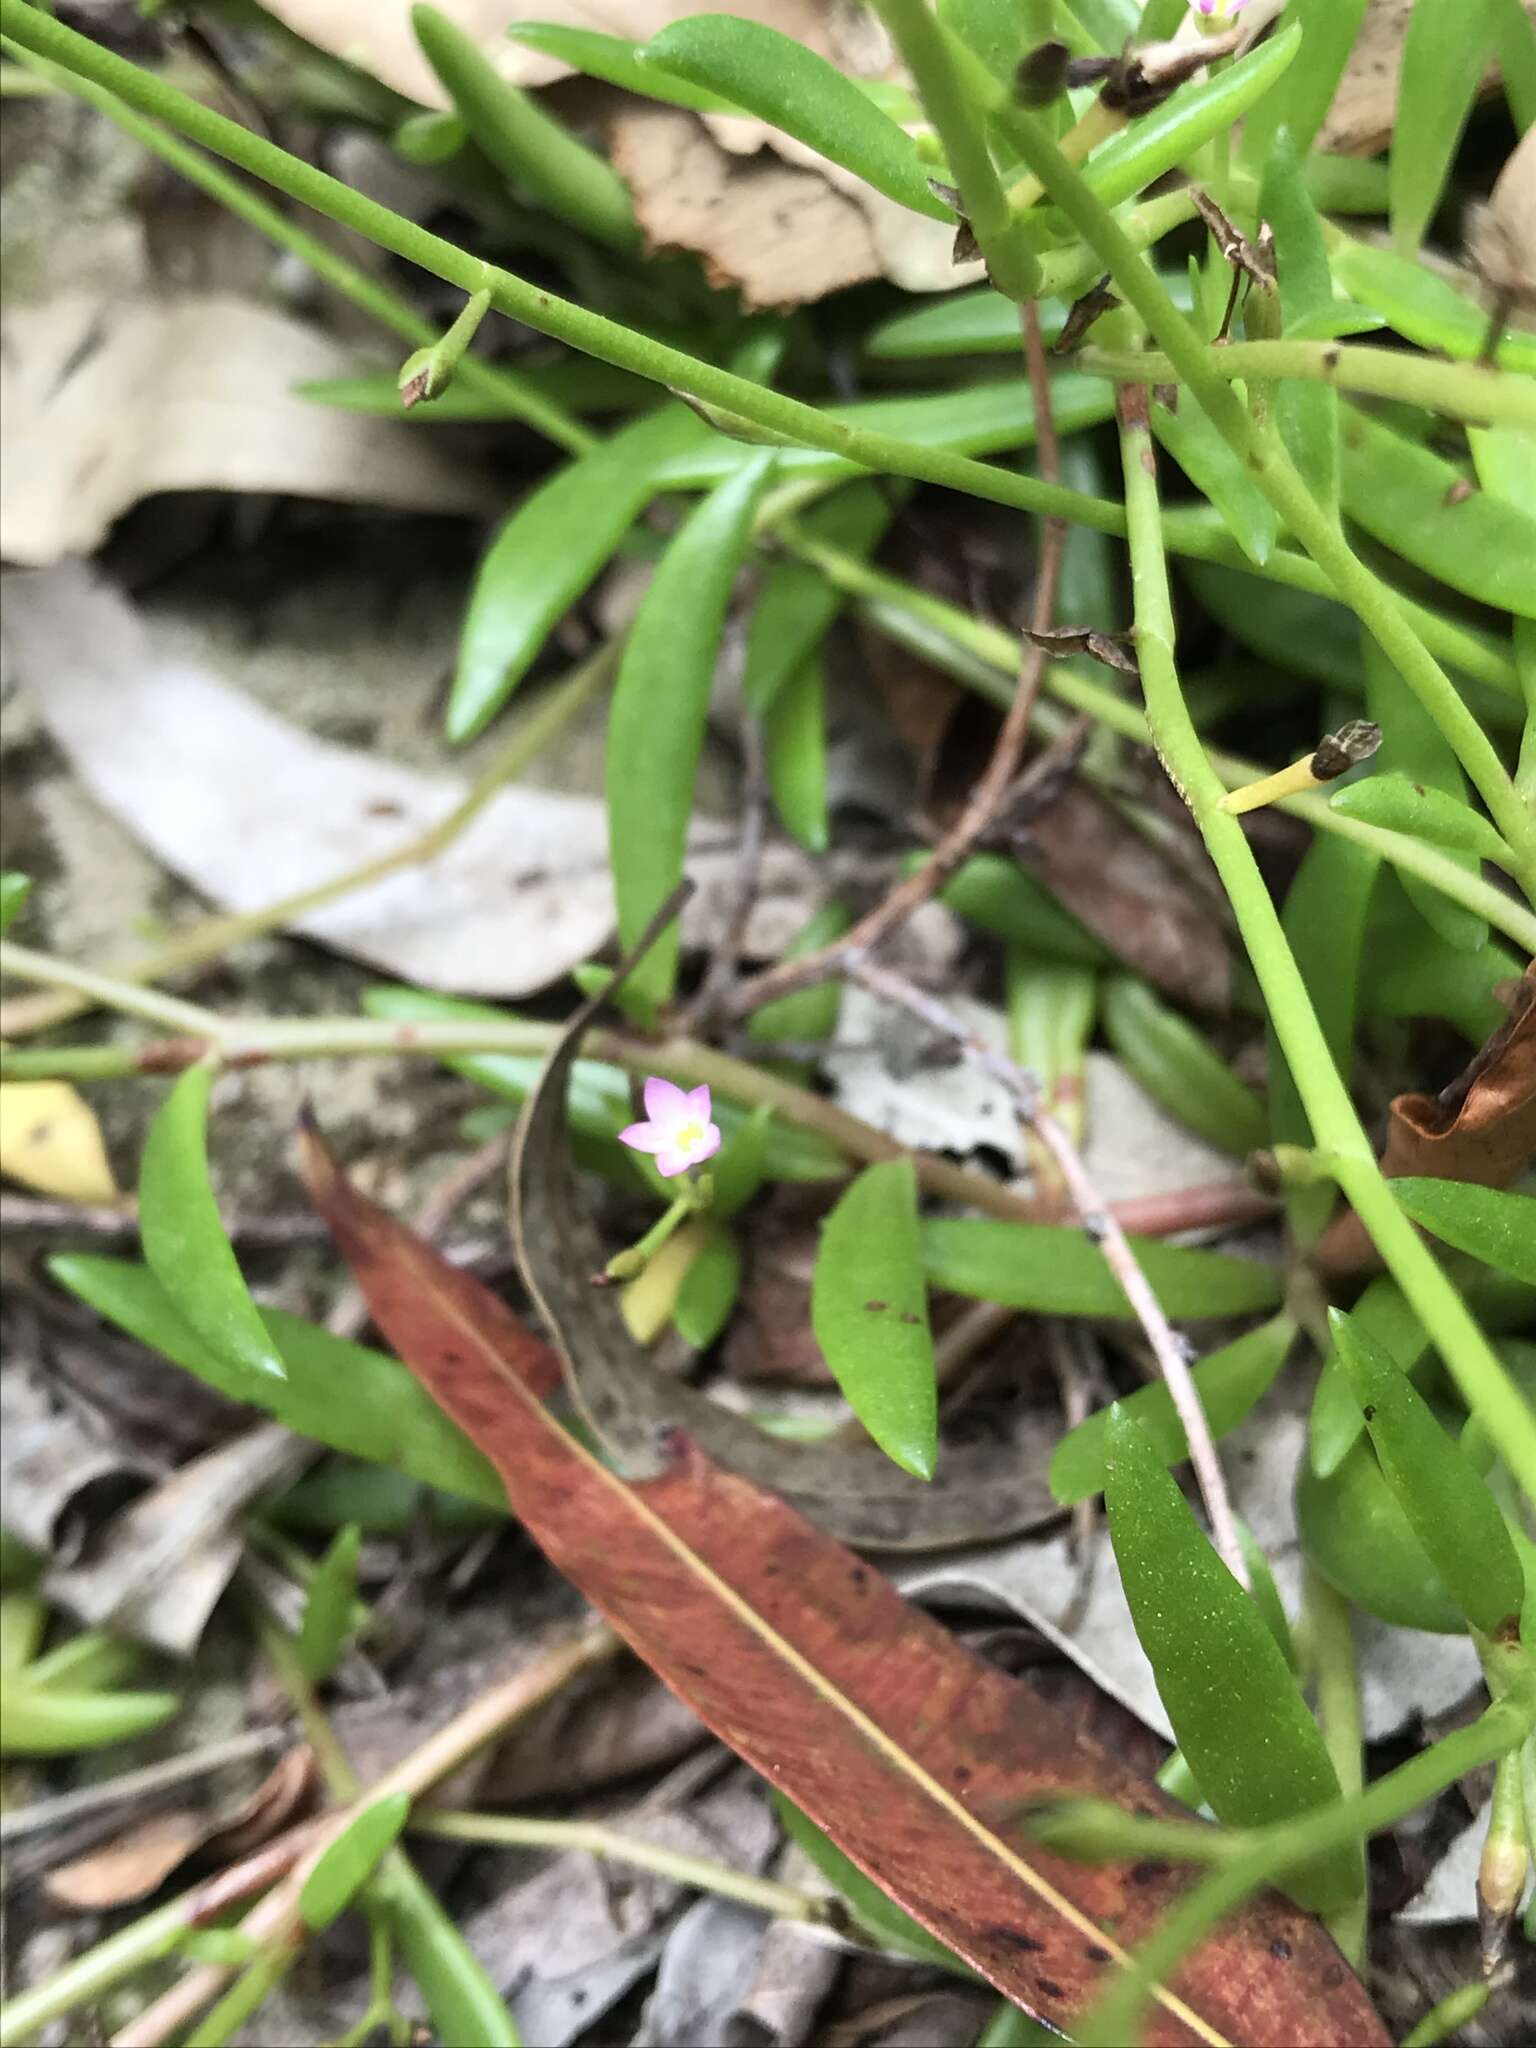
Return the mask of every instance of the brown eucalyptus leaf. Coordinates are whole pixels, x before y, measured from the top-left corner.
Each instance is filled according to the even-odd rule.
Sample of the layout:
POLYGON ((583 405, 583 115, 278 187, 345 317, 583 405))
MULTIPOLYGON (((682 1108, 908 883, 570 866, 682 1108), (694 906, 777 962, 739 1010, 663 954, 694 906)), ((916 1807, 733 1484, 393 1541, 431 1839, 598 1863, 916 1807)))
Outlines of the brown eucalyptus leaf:
MULTIPOLYGON (((629 1484, 562 1426, 519 1376, 528 1346, 508 1346, 506 1305, 352 1187, 312 1130, 301 1141, 306 1178, 384 1332, 423 1383, 498 1467, 513 1510, 554 1563, 713 1730, 804 1809, 918 1920, 1024 2008, 1065 2032, 1100 1990, 1104 1971, 1146 1935, 1190 1881, 1165 1864, 1079 1866, 1041 1851, 1016 1834, 1018 1812, 1042 1796, 1081 1792, 1148 1813, 1181 1812, 1149 1782, 1095 1748, 1024 1683, 986 1665, 904 1600, 881 1575, 764 1489, 718 1466, 681 1430, 660 1437, 656 1476, 629 1484)), ((1387 2039, 1362 1989, 1319 1926, 1286 1901, 1268 1893, 1251 1900, 1154 1995, 1145 2038, 1157 2044, 1271 2042, 1378 2048, 1387 2039)))

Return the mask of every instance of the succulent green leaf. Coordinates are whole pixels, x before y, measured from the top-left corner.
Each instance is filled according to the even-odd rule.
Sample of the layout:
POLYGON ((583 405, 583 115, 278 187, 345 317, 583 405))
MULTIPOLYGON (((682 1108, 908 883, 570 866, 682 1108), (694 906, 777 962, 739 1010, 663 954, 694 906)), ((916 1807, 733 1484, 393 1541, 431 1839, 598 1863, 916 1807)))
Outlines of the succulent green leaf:
POLYGON ((704 1244, 690 1264, 678 1291, 673 1313, 673 1324, 684 1341, 698 1351, 708 1350, 728 1323, 739 1293, 742 1276, 741 1245, 735 1233, 722 1225, 712 1228, 704 1244))
POLYGON ((817 648, 777 693, 763 718, 763 741, 767 782, 780 819, 795 840, 811 853, 825 853, 830 841, 827 786, 826 680, 821 651, 817 648))
POLYGON ((1107 1041, 1129 1073, 1153 1100, 1189 1129, 1224 1151, 1243 1157, 1268 1142, 1267 1112, 1257 1096, 1233 1071, 1231 1065, 1190 1022, 1135 976, 1117 974, 1106 978, 1101 997, 1101 1014, 1107 1041))
POLYGON ((4 934, 24 905, 32 886, 31 878, 22 873, 9 871, 0 874, 0 937, 4 934))
MULTIPOLYGON (((1221 1438, 1243 1420, 1277 1376, 1295 1333, 1290 1317, 1281 1314, 1200 1360, 1192 1373, 1213 1441, 1221 1438)), ((1109 1407, 1096 1411, 1064 1436, 1052 1457, 1049 1478, 1053 1495, 1065 1507, 1091 1497, 1104 1488, 1109 1407)), ((1140 1426, 1161 1463, 1172 1466, 1188 1456, 1187 1441, 1166 1384, 1159 1379, 1116 1403, 1123 1414, 1140 1426)))
POLYGON ((1392 1180, 1392 1192, 1411 1217, 1443 1242, 1525 1282, 1536 1286, 1536 1197, 1467 1183, 1433 1178, 1403 1177, 1392 1180))
POLYGON ((1492 0, 1414 0, 1404 40, 1390 166, 1391 223, 1397 247, 1408 254, 1417 249, 1440 201, 1466 120, 1500 37, 1499 10, 1492 0))
POLYGON ((824 1223, 813 1274, 811 1312, 816 1339, 847 1400, 873 1439, 898 1465, 924 1479, 932 1478, 937 1458, 937 1405, 934 1358, 919 1242, 917 1182, 912 1161, 903 1158, 870 1166, 853 1181, 824 1223))
POLYGON ((176 1082, 153 1120, 143 1153, 139 1185, 140 1229, 145 1258, 155 1277, 195 1331, 213 1349, 248 1376, 246 1398, 254 1396, 250 1382, 265 1377, 282 1378, 285 1370, 247 1288, 220 1216, 209 1176, 207 1153, 207 1116, 214 1069, 201 1063, 187 1070, 176 1082))
MULTIPOLYGON (((1131 1318, 1130 1306, 1098 1247, 1077 1229, 971 1217, 931 1217, 921 1231, 922 1257, 932 1286, 1009 1306, 1044 1313, 1131 1318)), ((1156 1240, 1132 1238, 1137 1259, 1166 1313, 1176 1320, 1275 1308, 1284 1290, 1276 1269, 1213 1252, 1169 1246, 1156 1240)))
POLYGON ((1493 1494, 1392 1357, 1336 1308, 1329 1313, 1337 1352, 1349 1376, 1384 1477, 1448 1592, 1471 1624, 1490 1636, 1518 1620, 1524 1595, 1523 1572, 1493 1494))
POLYGON ((347 1908, 374 1873, 403 1830, 410 1811, 410 1795, 396 1791, 365 1805, 336 1839, 324 1850, 305 1880, 300 1893, 299 1910, 305 1925, 313 1931, 323 1930, 347 1908))
POLYGON ((717 95, 777 127, 852 172, 897 202, 933 219, 953 221, 953 211, 933 193, 926 168, 911 138, 882 112, 845 76, 803 44, 764 24, 724 14, 701 14, 674 21, 644 47, 641 60, 717 95))
MULTIPOLYGON (((1342 1796, 1328 1752, 1261 1609, 1232 1576, 1196 1525, 1185 1499, 1139 1424, 1112 1410, 1108 1426, 1105 1497, 1111 1536, 1133 1621, 1181 1750, 1213 1812, 1230 1827, 1257 1827, 1294 1818, 1342 1796)), ((1289 1875, 1288 1890, 1313 1910, 1331 1910, 1359 1895, 1364 1867, 1357 1844, 1319 1856, 1289 1875)))
POLYGON ((301 1667, 310 1684, 318 1684, 332 1674, 343 1656, 352 1627, 362 1531, 355 1523, 339 1529, 310 1581, 295 1649, 301 1667))
MULTIPOLYGON (((773 468, 774 453, 761 451, 696 507, 666 549, 629 634, 614 690, 607 737, 606 787, 610 858, 614 876, 621 946, 631 947, 682 878, 689 818, 714 676, 732 587, 751 538, 753 514, 773 468)), ((680 942, 675 922, 639 962, 628 979, 635 993, 658 1005, 671 998, 677 970, 680 942)))
POLYGON ((534 663, 555 623, 597 576, 655 490, 654 473, 660 462, 693 442, 711 438, 706 428, 685 406, 668 405, 633 422, 600 447, 561 466, 524 498, 499 528, 477 570, 465 618, 447 716, 447 736, 456 743, 471 740, 484 729, 534 663))

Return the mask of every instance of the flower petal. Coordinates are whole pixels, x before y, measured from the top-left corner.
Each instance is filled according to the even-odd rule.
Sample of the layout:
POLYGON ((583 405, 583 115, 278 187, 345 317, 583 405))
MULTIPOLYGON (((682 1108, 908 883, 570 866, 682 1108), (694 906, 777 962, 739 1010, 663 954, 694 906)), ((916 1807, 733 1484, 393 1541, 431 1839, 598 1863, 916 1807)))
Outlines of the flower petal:
POLYGON ((686 1098, 690 1111, 706 1124, 710 1121, 711 1109, 710 1087, 706 1084, 702 1084, 687 1092, 686 1098))
POLYGON ((658 1075, 646 1078, 643 1091, 644 1104, 648 1118, 657 1123, 669 1123, 685 1112, 687 1104, 687 1095, 673 1082, 658 1075))
POLYGON ((640 1122, 628 1126, 618 1134, 620 1142, 638 1151, 654 1154, 659 1152, 670 1143, 670 1132, 659 1128, 653 1122, 640 1122))
POLYGON ((722 1133, 717 1125, 710 1123, 706 1125, 703 1141, 692 1149, 692 1156, 694 1163, 699 1164, 711 1158, 720 1148, 722 1141, 722 1133))
POLYGON ((691 1162, 689 1155, 681 1150, 673 1149, 669 1146, 657 1151, 655 1162, 657 1170, 663 1177, 672 1177, 686 1172, 691 1162))

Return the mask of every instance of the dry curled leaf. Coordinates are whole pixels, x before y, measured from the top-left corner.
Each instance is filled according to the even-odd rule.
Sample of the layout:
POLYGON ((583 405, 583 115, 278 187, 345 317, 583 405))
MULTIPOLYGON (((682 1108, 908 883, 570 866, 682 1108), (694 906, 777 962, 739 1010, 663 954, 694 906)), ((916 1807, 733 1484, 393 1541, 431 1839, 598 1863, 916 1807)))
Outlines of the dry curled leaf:
MULTIPOLYGON (((1394 1098, 1381 1166, 1386 1176, 1419 1176, 1468 1182, 1499 1189, 1510 1187, 1536 1158, 1536 965, 1529 966, 1510 998, 1510 1015, 1456 1080, 1437 1096, 1411 1092, 1394 1098)), ((1318 1259, 1328 1269, 1353 1272, 1379 1263, 1369 1237, 1352 1212, 1337 1218, 1318 1245, 1318 1259)))
MULTIPOLYGON (((658 1444, 663 1469, 629 1485, 564 1429, 519 1375, 527 1337, 510 1346, 506 1306, 352 1187, 312 1132, 303 1142, 305 1175, 384 1331, 426 1386, 498 1466, 512 1508, 552 1560, 719 1735, 799 1804, 915 1917, 1024 2007, 1065 2031, 1101 1988, 1104 1971, 1144 1936, 1190 1880, 1164 1864, 1081 1866, 1036 1850, 1018 1835, 1017 1814, 1040 1795, 1088 1791, 1145 1812, 1178 1811, 1154 1787, 1089 1744, 1029 1687, 982 1663, 905 1601, 882 1576, 763 1489, 722 1469, 678 1431, 658 1444)), ((1155 1994, 1146 2035, 1151 2043, 1385 2044, 1386 2038, 1362 1990, 1317 1924, 1272 1893, 1251 1900, 1155 1994)))
POLYGON ((286 1753, 251 1794, 223 1810, 185 1806, 151 1814, 125 1827, 108 1842, 52 1870, 42 1880, 43 1889, 56 1904, 78 1911, 101 1912, 134 1903, 150 1895, 193 1853, 202 1850, 224 1862, 233 1862, 253 1852, 299 1815, 310 1802, 318 1782, 314 1753, 300 1744, 286 1753))
POLYGON ((1084 654, 1125 674, 1139 677, 1139 669, 1125 636, 1109 635, 1087 626, 1061 626, 1042 631, 1025 627, 1026 636, 1055 659, 1084 654))

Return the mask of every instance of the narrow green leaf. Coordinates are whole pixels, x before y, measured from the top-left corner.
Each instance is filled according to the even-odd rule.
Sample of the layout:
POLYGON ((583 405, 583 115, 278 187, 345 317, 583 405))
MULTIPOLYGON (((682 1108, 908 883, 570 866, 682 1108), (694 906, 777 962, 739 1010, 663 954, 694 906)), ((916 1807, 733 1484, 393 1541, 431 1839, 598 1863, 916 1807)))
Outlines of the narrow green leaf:
POLYGON ((944 27, 979 58, 995 80, 1011 88, 1016 68, 1024 48, 1025 23, 1023 9, 1016 0, 938 0, 937 12, 944 27))
POLYGON ((1506 98, 1518 134, 1525 135, 1536 123, 1536 29, 1522 0, 1495 0, 1499 39, 1499 56, 1506 98))
POLYGON ((36 1689, 58 1689, 81 1693, 102 1691, 134 1675, 144 1661, 141 1646, 98 1630, 89 1630, 75 1636, 27 1666, 26 1682, 36 1689))
POLYGON ((1249 1579, 1249 1596, 1267 1626, 1289 1669, 1294 1673, 1298 1671, 1298 1658, 1289 1622, 1268 1557, 1248 1526, 1241 1518, 1234 1517, 1238 1543, 1249 1579))
POLYGON ((1411 781, 1406 773, 1376 773, 1341 790, 1331 801, 1333 808, 1349 816, 1424 839, 1444 848, 1467 853, 1508 866, 1511 856, 1508 848, 1490 821, 1466 804, 1432 786, 1411 781))
POLYGON ((1382 1474, 1370 1443, 1357 1440, 1325 1480, 1306 1462, 1298 1475, 1296 1494, 1297 1525, 1303 1551, 1309 1563, 1349 1602, 1393 1626, 1446 1634, 1465 1634, 1465 1622, 1382 1474))
POLYGON ((447 736, 457 744, 477 737, 528 672, 556 622, 601 571, 655 489, 654 474, 661 461, 696 440, 710 438, 707 429, 685 406, 668 405, 631 423, 598 449, 564 464, 525 497, 498 530, 478 568, 465 617, 447 717, 447 736))
POLYGON ((846 1902, 859 1924, 885 1948, 968 1975, 965 1964, 894 1902, 792 1802, 775 1789, 772 1800, 785 1832, 825 1879, 846 1902))
POLYGON ((763 24, 724 14, 700 14, 673 22, 643 48, 642 60, 714 93, 779 128, 860 177, 893 200, 933 219, 953 221, 953 211, 932 193, 928 170, 907 133, 872 105, 851 81, 803 44, 763 24))
MULTIPOLYGON (((1441 846, 1450 857, 1476 877, 1485 855, 1509 868, 1512 857, 1495 829, 1467 806, 1468 783, 1455 753, 1437 725, 1369 634, 1361 632, 1368 715, 1382 727, 1383 742, 1367 776, 1349 781, 1333 800, 1336 807, 1368 819, 1393 808, 1405 819, 1400 828, 1441 846)), ((1397 883, 1440 939, 1463 955, 1485 949, 1489 936, 1487 921, 1408 874, 1398 874, 1397 883)))
MULTIPOLYGON (((1300 158, 1288 128, 1280 127, 1264 160, 1259 211, 1275 235, 1277 274, 1285 333, 1292 336, 1304 319, 1334 313, 1332 279, 1321 224, 1305 184, 1300 158)), ((1282 380, 1275 391, 1275 414, 1283 439, 1295 463, 1322 504, 1336 511, 1339 492, 1339 406, 1337 393, 1327 385, 1302 379, 1282 380)))
MULTIPOLYGON (((1023 951, 1076 964, 1098 967, 1114 964, 1114 955, 1017 862, 1003 855, 985 854, 973 857, 960 868, 941 892, 941 900, 959 915, 1005 939, 1023 951)), ((913 854, 908 871, 921 864, 927 855, 913 854)))
POLYGON ((53 1687, 34 1688, 23 1676, 0 1675, 0 1756, 64 1756, 133 1739, 164 1723, 179 1711, 181 1703, 177 1695, 158 1692, 65 1692, 53 1687))
POLYGON ((241 1275, 236 1256, 222 1225, 209 1176, 207 1156, 207 1114, 214 1069, 202 1063, 187 1070, 174 1085, 151 1125, 144 1149, 139 1184, 140 1231, 145 1258, 152 1272, 197 1334, 222 1357, 252 1376, 282 1378, 285 1370, 241 1275))
POLYGON ((1348 1373, 1384 1477, 1449 1593, 1474 1627, 1492 1635, 1519 1616, 1524 1594, 1523 1574, 1494 1497, 1392 1357, 1337 1309, 1329 1311, 1337 1352, 1348 1373))
POLYGON ((704 1245, 689 1266, 679 1288, 673 1312, 673 1324, 685 1342, 700 1352, 709 1349, 729 1321, 738 1296, 742 1277, 741 1247, 735 1233, 725 1226, 713 1227, 704 1245))
POLYGON ((730 100, 667 70, 661 63, 641 53, 641 45, 627 38, 557 23, 515 22, 505 30, 508 36, 525 47, 565 63, 584 74, 660 102, 699 112, 732 112, 737 110, 730 100))
POLYGON ((251 1404, 302 1435, 504 1513, 506 1492, 491 1466, 394 1358, 339 1338, 286 1312, 271 1309, 263 1316, 269 1338, 286 1365, 286 1378, 253 1380, 198 1335, 148 1268, 127 1260, 65 1253, 48 1261, 51 1276, 113 1324, 224 1394, 251 1404))
POLYGON ((4 934, 24 905, 32 886, 31 878, 23 873, 8 871, 0 874, 0 937, 4 934))
POLYGON ((1299 316, 1286 326, 1287 339, 1328 341, 1381 330, 1387 323, 1382 315, 1349 301, 1334 300, 1299 316))
MULTIPOLYGON (((697 507, 667 547, 628 637, 614 690, 607 737, 606 776, 609 837, 621 947, 630 948, 681 879, 690 812, 715 670, 732 586, 751 538, 752 516, 773 468, 774 454, 762 451, 697 507)), ((677 971, 679 939, 675 922, 628 977, 636 993, 659 1006, 671 997, 677 971)))
POLYGON ((1104 54, 1117 55, 1140 28, 1140 11, 1138 0, 1056 0, 1061 11, 1072 16, 1081 27, 1096 50, 1104 54))
POLYGON ((1470 1183, 1407 1176, 1392 1180, 1392 1194, 1412 1218, 1445 1243, 1527 1283, 1536 1286, 1536 1198, 1470 1183))
MULTIPOLYGON (((846 599, 827 577, 806 563, 787 557, 774 563, 764 580, 748 629, 742 686, 746 706, 761 715, 768 711, 780 689, 801 670, 821 641, 846 599)), ((869 478, 838 490, 800 516, 797 527, 811 540, 837 547, 863 561, 887 529, 901 495, 869 478)))
POLYGON ((853 1181, 823 1225, 812 1281, 811 1312, 815 1337, 844 1395, 872 1438, 898 1465, 924 1479, 932 1478, 937 1458, 937 1405, 934 1356, 920 1254, 916 1173, 910 1159, 870 1165, 853 1181))
MULTIPOLYGON (((994 1218, 936 1217, 925 1220, 921 1232, 922 1259, 931 1285, 971 1297, 1044 1313, 1131 1318, 1131 1309, 1100 1251, 1081 1231, 1060 1226, 1013 1223, 994 1218)), ((1282 1276, 1273 1268, 1209 1251, 1171 1247, 1156 1240, 1132 1238, 1132 1246, 1167 1315, 1177 1320, 1275 1308, 1283 1292, 1282 1276)))
MULTIPOLYGON (((1213 1440, 1218 1440, 1243 1420, 1277 1376, 1295 1333, 1290 1317, 1282 1314, 1200 1360, 1192 1372, 1213 1440)), ((1091 1497, 1104 1487, 1109 1407, 1088 1416, 1059 1442, 1052 1459, 1049 1477, 1052 1494, 1065 1507, 1091 1497)), ((1141 1388, 1117 1404, 1124 1416, 1139 1424, 1159 1461, 1170 1467, 1188 1457, 1187 1441, 1165 1382, 1158 1381, 1141 1388)))
POLYGON ((628 188, 607 161, 574 136, 539 103, 503 78, 473 39, 457 24, 432 6, 415 5, 410 18, 418 44, 480 150, 510 180, 548 210, 609 247, 627 253, 638 251, 642 242, 628 188))
POLYGON ((1466 120, 1499 39, 1498 9, 1488 0, 1414 0, 1404 41, 1390 167, 1391 224, 1397 247, 1408 254, 1417 248, 1440 201, 1466 120))
POLYGON ((1005 985, 1010 1058, 1038 1077, 1045 1087, 1047 1103, 1068 1110, 1080 1121, 1082 1105, 1082 1081, 1087 1045, 1092 1036, 1098 1003, 1098 976, 1090 969, 1035 957, 1011 948, 1005 960, 1005 985))
POLYGON ((777 812, 791 836, 812 853, 824 853, 829 843, 825 670, 819 648, 808 656, 794 676, 776 694, 762 722, 767 781, 777 812))
MULTIPOLYGON (((812 1045, 835 1033, 841 1006, 841 986, 835 977, 754 1010, 746 1024, 747 1037, 759 1043, 785 1042, 812 1045)), ((845 905, 833 899, 813 913, 785 950, 785 959, 798 959, 834 942, 848 930, 851 920, 845 905)))
POLYGON ((328 1926, 343 1912, 370 1879, 403 1830, 410 1811, 410 1796, 402 1791, 381 1797, 364 1807, 334 1841, 324 1850, 302 1885, 298 1909, 306 1926, 317 1932, 328 1926))
MULTIPOLYGON (((1327 1479, 1336 1471, 1359 1438, 1364 1426, 1346 1367, 1333 1346, 1323 1363, 1314 1393, 1309 1422, 1309 1453, 1311 1468, 1320 1479, 1327 1479)), ((1371 1281, 1351 1312, 1353 1324, 1376 1346, 1386 1351, 1404 1373, 1412 1373, 1429 1347, 1427 1336, 1417 1315, 1393 1278, 1382 1274, 1371 1281)))
POLYGON ((1299 154, 1309 150, 1325 118, 1356 39, 1368 0, 1291 0, 1286 13, 1299 24, 1302 36, 1302 53, 1273 92, 1259 101, 1245 126, 1242 141, 1243 157, 1255 167, 1265 164, 1275 134, 1282 125, 1288 127, 1299 154))
POLYGON ((425 111, 406 117, 395 130, 392 139, 393 148, 408 162, 421 166, 435 168, 450 162, 464 147, 468 139, 468 128, 460 116, 437 111, 425 111))
MULTIPOLYGON (((1199 1531, 1185 1499, 1138 1424, 1113 1410, 1108 1424, 1105 1498, 1113 1545, 1132 1617, 1179 1745, 1211 1810, 1230 1827, 1254 1827, 1289 1820, 1342 1796, 1321 1734, 1305 1706, 1268 1623, 1199 1531)), ((1287 1877, 1287 1888, 1311 1910, 1329 1910, 1359 1896, 1364 1864, 1358 1844, 1314 1858, 1287 1877)))
POLYGON ((299 1664, 310 1684, 319 1684, 334 1672, 344 1653, 351 1630, 357 1590, 357 1570, 362 1538, 361 1529, 354 1523, 340 1529, 310 1580, 296 1646, 299 1664))
POLYGON ((1101 203, 1113 208, 1168 172, 1188 163, 1198 150, 1264 100, 1292 65, 1302 42, 1299 29, 1290 24, 1224 68, 1179 87, 1162 105, 1131 123, 1093 153, 1084 169, 1085 180, 1101 203))
POLYGON ((760 1103, 748 1114, 722 1142, 722 1146, 709 1167, 714 1189, 711 1213, 724 1221, 734 1217, 755 1197, 768 1173, 771 1135, 775 1121, 771 1107, 760 1103))
POLYGON ((1374 538, 1451 588, 1491 606, 1525 617, 1536 617, 1536 580, 1528 574, 1530 561, 1536 560, 1536 521, 1515 506, 1479 490, 1466 497, 1455 490, 1463 478, 1455 466, 1360 409, 1345 409, 1343 431, 1343 491, 1345 510, 1374 538))
POLYGON ((1151 1098, 1189 1129, 1221 1149, 1241 1158, 1264 1145, 1269 1135, 1266 1109, 1254 1093, 1233 1071, 1231 1065, 1190 1022, 1135 976, 1117 974, 1106 977, 1101 997, 1101 1013, 1106 1039, 1128 1072, 1151 1098))
POLYGON ((404 1961, 421 1992, 440 2048, 520 2048, 521 2037, 510 2013, 484 1967, 436 1897, 403 1853, 391 1857, 375 1884, 404 1961))
MULTIPOLYGON (((1488 337, 1488 309, 1475 297, 1459 290, 1447 278, 1388 248, 1368 244, 1342 232, 1329 237, 1331 265, 1336 284, 1356 300, 1379 311, 1399 334, 1425 349, 1436 350, 1458 360, 1479 360, 1488 337)), ((1529 375, 1536 372, 1536 336, 1517 328, 1507 328, 1497 344, 1495 360, 1499 368, 1529 375)))
POLYGON ((1221 434, 1198 406, 1188 402, 1176 411, 1155 400, 1150 407, 1150 421, 1156 438, 1221 515, 1228 528, 1250 559, 1260 568, 1267 562, 1278 533, 1278 516, 1221 434))
POLYGON ((1482 489, 1514 505, 1532 519, 1536 519, 1536 436, 1511 427, 1481 428, 1469 427, 1467 431, 1479 483, 1482 489))

